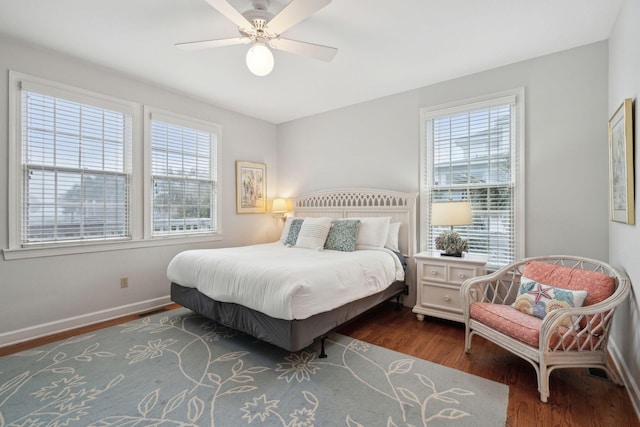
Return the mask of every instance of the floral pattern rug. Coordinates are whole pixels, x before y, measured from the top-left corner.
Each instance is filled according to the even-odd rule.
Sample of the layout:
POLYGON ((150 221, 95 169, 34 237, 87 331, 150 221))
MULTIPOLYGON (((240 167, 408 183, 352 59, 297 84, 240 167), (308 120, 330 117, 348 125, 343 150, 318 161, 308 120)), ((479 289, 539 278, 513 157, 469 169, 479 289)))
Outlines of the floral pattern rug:
POLYGON ((326 347, 327 358, 318 358, 318 345, 292 353, 219 325, 186 309, 178 309, 146 317, 140 320, 68 339, 21 353, 0 358, 0 426, 277 426, 303 427, 314 426, 505 426, 508 398, 508 386, 336 334, 328 336, 326 347))

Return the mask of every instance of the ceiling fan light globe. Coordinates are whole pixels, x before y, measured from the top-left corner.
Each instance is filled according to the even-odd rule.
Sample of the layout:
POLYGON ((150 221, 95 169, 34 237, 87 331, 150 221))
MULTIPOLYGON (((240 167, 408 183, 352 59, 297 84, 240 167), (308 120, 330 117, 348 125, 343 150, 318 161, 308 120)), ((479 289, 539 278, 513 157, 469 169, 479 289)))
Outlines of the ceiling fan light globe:
POLYGON ((266 76, 273 70, 274 64, 274 58, 272 53, 266 45, 262 43, 255 43, 248 51, 246 57, 246 62, 247 66, 252 73, 257 76, 266 76))

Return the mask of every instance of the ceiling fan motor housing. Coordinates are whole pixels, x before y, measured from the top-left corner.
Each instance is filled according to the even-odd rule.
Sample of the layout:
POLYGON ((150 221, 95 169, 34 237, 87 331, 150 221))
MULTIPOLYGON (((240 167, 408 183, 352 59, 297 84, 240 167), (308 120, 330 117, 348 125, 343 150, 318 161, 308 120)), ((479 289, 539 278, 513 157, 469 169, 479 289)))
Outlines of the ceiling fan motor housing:
POLYGON ((269 0, 253 0, 251 3, 254 8, 241 13, 248 21, 252 23, 253 28, 239 28, 240 33, 257 41, 261 41, 266 42, 278 36, 265 30, 266 24, 275 16, 267 10, 269 4, 269 0))

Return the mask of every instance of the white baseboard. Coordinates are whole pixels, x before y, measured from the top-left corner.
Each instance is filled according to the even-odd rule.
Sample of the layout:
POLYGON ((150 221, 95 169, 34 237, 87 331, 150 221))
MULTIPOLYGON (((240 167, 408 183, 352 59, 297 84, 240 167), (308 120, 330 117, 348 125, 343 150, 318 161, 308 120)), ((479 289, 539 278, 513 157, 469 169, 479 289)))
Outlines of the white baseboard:
POLYGON ((170 296, 167 296, 126 305, 109 309, 68 318, 60 320, 0 334, 0 348, 30 340, 73 329, 109 320, 158 308, 171 303, 170 296))
POLYGON ((639 386, 636 382, 636 379, 631 375, 630 371, 614 341, 610 338, 609 343, 609 352, 625 386, 635 411, 637 417, 640 421, 640 390, 639 386))

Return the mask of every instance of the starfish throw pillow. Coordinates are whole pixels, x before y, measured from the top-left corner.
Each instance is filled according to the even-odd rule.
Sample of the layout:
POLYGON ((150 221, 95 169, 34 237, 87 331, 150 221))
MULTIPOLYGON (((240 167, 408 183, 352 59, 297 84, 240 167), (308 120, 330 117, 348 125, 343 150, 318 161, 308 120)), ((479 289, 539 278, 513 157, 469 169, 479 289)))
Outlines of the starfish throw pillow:
MULTIPOLYGON (((516 309, 527 314, 543 319, 550 312, 557 309, 576 307, 581 307, 587 295, 587 291, 581 290, 572 290, 560 288, 540 283, 526 277, 522 275, 520 288, 516 301, 511 305, 516 309)), ((563 326, 570 326, 571 320, 567 319, 563 326)))

